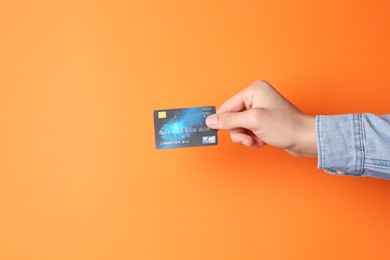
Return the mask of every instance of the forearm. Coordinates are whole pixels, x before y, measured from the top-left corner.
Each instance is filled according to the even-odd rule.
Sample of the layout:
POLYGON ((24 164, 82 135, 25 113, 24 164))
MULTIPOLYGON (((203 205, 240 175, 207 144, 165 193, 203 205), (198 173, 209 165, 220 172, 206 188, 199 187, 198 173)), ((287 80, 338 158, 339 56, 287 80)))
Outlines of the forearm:
POLYGON ((318 152, 318 168, 322 169, 332 174, 336 174, 354 176, 370 176, 385 179, 390 179, 390 115, 379 116, 367 113, 365 114, 351 114, 330 116, 316 115, 316 136, 318 152))

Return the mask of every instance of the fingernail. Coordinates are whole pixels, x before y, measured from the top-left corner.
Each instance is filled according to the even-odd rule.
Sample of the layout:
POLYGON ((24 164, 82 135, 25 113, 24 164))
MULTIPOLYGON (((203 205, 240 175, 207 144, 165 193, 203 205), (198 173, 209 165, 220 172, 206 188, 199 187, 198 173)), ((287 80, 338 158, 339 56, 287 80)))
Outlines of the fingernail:
POLYGON ((218 115, 214 114, 209 116, 205 119, 207 120, 205 121, 207 126, 210 127, 216 126, 218 122, 217 123, 218 119, 217 121, 217 116, 218 115))

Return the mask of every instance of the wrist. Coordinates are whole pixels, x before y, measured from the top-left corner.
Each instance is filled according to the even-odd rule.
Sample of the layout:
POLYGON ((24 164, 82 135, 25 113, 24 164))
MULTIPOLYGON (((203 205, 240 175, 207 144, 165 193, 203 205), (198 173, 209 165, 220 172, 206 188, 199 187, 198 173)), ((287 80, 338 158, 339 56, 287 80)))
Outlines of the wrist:
POLYGON ((316 157, 318 156, 316 136, 315 116, 308 115, 302 114, 300 122, 301 122, 299 127, 298 136, 295 147, 287 151, 295 156, 302 157, 316 157))
POLYGON ((304 127, 305 125, 304 132, 304 141, 303 139, 304 147, 304 155, 302 156, 313 157, 317 157, 318 155, 317 147, 316 134, 315 120, 315 116, 308 115, 304 115, 304 127))

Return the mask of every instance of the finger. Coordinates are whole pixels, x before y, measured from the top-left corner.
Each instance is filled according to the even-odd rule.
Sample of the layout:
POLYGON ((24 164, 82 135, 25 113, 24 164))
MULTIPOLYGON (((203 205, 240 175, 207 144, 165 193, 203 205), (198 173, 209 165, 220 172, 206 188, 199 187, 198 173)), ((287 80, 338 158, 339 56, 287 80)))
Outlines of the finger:
POLYGON ((254 147, 258 147, 258 148, 262 147, 266 145, 266 143, 257 136, 251 131, 250 130, 246 130, 248 135, 252 138, 254 142, 253 145, 254 147))
POLYGON ((230 131, 231 140, 235 143, 243 144, 244 145, 250 147, 255 147, 259 148, 264 146, 267 144, 263 141, 251 131, 246 129, 234 129, 230 131))
POLYGON ((255 143, 252 137, 246 133, 245 129, 234 129, 230 131, 230 134, 232 142, 243 145, 249 147, 255 146, 254 145, 255 143))
POLYGON ((248 129, 253 131, 257 129, 261 123, 262 109, 252 109, 239 112, 232 112, 220 113, 211 115, 206 118, 206 123, 209 128, 215 129, 230 130, 238 128, 243 128, 248 129))

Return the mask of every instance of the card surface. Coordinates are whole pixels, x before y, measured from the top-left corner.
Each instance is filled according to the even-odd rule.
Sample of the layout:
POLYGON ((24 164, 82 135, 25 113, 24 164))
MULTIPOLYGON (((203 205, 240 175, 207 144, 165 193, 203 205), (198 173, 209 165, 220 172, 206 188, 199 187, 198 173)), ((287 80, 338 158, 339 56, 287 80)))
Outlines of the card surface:
POLYGON ((204 106, 202 107, 184 108, 176 109, 154 110, 155 144, 157 149, 162 149, 201 146, 209 146, 218 144, 217 130, 209 129, 205 123, 205 118, 210 115, 216 113, 215 106, 204 106))

